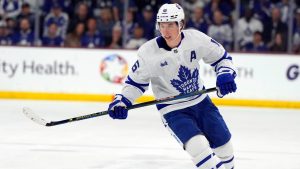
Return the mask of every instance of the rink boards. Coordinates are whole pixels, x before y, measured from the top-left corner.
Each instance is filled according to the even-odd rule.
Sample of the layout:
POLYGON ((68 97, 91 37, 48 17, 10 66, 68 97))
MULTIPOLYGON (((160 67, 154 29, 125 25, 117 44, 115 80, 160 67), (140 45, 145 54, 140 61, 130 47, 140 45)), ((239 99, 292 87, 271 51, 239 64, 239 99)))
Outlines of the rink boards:
MULTIPOLYGON (((67 100, 94 101, 102 101, 106 102, 112 100, 113 95, 121 91, 122 83, 128 72, 136 61, 137 51, 133 50, 80 49, 62 48, 41 48, 19 47, 2 47, 0 49, 0 98, 19 99, 67 100)), ((300 108, 300 58, 295 55, 232 53, 233 60, 238 69, 238 76, 236 79, 238 87, 238 92, 227 96, 223 99, 218 99, 213 93, 211 96, 216 104, 223 105, 273 107, 300 108)), ((215 73, 208 64, 201 63, 200 74, 207 88, 215 86, 215 73)), ((137 101, 141 102, 153 99, 151 89, 137 101)))

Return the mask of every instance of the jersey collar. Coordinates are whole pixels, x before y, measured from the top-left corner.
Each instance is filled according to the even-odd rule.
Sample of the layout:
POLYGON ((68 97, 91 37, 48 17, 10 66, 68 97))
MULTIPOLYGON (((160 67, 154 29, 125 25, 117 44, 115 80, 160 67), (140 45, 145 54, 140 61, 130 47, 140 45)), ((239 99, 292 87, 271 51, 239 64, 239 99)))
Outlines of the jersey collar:
MULTIPOLYGON (((171 48, 167 45, 167 44, 165 40, 162 36, 158 36, 160 37, 156 38, 156 41, 160 49, 161 48, 162 48, 168 51, 170 51, 173 49, 171 48)), ((184 38, 184 35, 182 31, 181 34, 181 40, 178 45, 177 47, 180 46, 181 42, 184 38)))

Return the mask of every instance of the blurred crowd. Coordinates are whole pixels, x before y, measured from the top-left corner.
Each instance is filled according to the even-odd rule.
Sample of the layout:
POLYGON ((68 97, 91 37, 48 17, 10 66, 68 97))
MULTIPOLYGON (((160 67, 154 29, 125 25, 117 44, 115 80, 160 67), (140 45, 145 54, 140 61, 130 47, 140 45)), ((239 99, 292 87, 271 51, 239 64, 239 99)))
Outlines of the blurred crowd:
POLYGON ((106 48, 117 49, 121 48, 136 49, 144 43, 158 35, 158 31, 155 30, 155 22, 156 14, 160 6, 165 3, 179 3, 185 8, 186 20, 186 28, 191 28, 199 30, 207 34, 219 42, 229 51, 265 52, 286 52, 290 44, 293 53, 300 53, 300 4, 299 0, 293 1, 294 5, 290 6, 289 0, 184 0, 75 0, 45 0, 32 3, 30 0, 0 0, 0 45, 46 46, 86 47, 91 48, 106 48), (238 9, 235 8, 240 1, 238 9))

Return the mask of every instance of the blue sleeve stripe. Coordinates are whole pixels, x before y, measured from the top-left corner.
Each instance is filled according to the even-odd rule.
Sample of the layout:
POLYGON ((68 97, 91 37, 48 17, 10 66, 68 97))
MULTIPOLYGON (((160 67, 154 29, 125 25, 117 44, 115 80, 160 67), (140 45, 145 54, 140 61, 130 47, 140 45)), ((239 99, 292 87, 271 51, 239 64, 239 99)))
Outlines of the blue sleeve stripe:
POLYGON ((129 80, 137 84, 138 85, 148 87, 149 85, 149 83, 145 84, 139 83, 134 82, 130 77, 131 76, 127 76, 127 80, 129 80))
POLYGON ((226 54, 229 54, 225 51, 224 55, 218 60, 212 64, 211 65, 211 66, 215 66, 224 59, 227 59, 232 60, 232 57, 226 54))
MULTIPOLYGON (((232 76, 233 75, 235 78, 237 75, 235 71, 234 69, 233 71, 233 69, 229 67, 221 66, 221 67, 217 69, 219 70, 216 71, 217 73, 217 75, 220 75, 218 74, 222 72, 218 72, 217 71, 218 71, 222 68, 226 68, 232 70, 233 72, 232 76)), ((229 72, 227 70, 223 70, 225 71, 221 71, 224 72, 229 72)))
POLYGON ((234 69, 233 69, 230 67, 224 66, 219 67, 217 70, 214 71, 218 72, 220 69, 224 68, 232 70, 234 72, 235 72, 234 69))
POLYGON ((211 65, 211 66, 215 66, 222 60, 226 58, 227 54, 226 50, 225 52, 221 58, 212 64, 211 65))
POLYGON ((230 69, 234 71, 231 67, 223 66, 220 67, 216 70, 218 71, 223 68, 230 69))
POLYGON ((221 161, 224 163, 229 163, 233 161, 234 159, 234 155, 232 158, 226 161, 221 161))
POLYGON ((142 92, 146 92, 145 91, 144 87, 148 87, 149 86, 149 82, 148 84, 142 84, 134 82, 128 75, 126 82, 125 80, 125 83, 136 87, 142 91, 142 92))
MULTIPOLYGON (((221 162, 220 162, 216 165, 217 169, 221 167, 223 164, 222 160, 221 162)), ((233 168, 232 167, 232 169, 233 169, 233 168)))

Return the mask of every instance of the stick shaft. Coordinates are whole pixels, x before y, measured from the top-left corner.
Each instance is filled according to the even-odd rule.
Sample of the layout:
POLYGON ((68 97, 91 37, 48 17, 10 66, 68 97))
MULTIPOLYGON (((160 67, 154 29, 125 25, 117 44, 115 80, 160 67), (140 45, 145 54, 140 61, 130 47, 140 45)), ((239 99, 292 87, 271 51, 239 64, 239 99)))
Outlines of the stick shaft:
MULTIPOLYGON (((214 88, 204 89, 199 91, 191 92, 193 93, 183 94, 179 95, 165 98, 146 102, 133 105, 132 106, 127 108, 129 110, 147 106, 155 104, 157 104, 171 101, 185 98, 197 95, 199 95, 216 91, 217 90, 215 86, 214 88)), ((102 112, 98 112, 81 116, 71 118, 63 120, 57 121, 53 121, 46 124, 46 126, 53 126, 67 123, 72 122, 78 121, 82 120, 96 117, 108 114, 108 111, 100 111, 102 112)))

